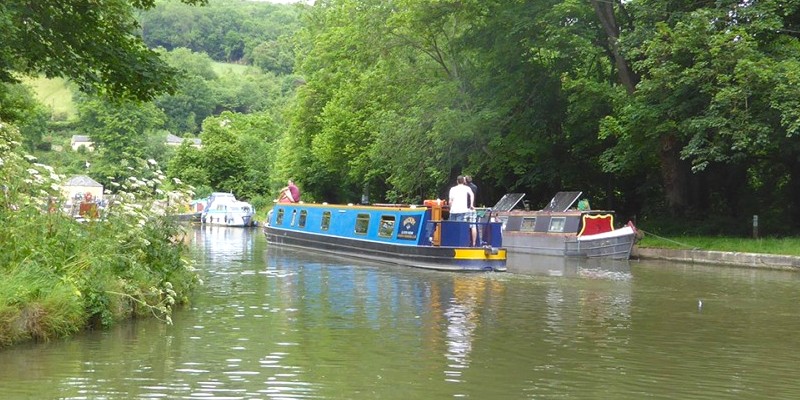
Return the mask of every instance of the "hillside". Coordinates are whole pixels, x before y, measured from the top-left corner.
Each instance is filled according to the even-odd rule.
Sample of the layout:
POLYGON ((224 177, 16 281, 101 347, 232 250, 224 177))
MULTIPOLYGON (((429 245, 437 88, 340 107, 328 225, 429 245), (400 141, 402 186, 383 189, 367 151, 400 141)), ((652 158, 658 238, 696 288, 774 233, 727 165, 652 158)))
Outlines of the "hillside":
MULTIPOLYGON (((31 87, 36 94, 36 96, 41 103, 52 110, 54 119, 59 120, 68 120, 74 117, 77 111, 72 96, 73 92, 69 85, 68 81, 62 78, 58 78, 50 79, 42 77, 38 78, 26 78, 22 81, 31 87)), ((214 70, 219 76, 223 76, 231 74, 244 74, 251 66, 218 62, 213 62, 212 66, 214 70)))
POLYGON ((23 79, 24 83, 32 87, 39 101, 52 110, 54 119, 63 120, 72 118, 76 112, 72 97, 72 92, 66 80, 62 78, 47 79, 42 77, 35 79, 29 78, 23 79))

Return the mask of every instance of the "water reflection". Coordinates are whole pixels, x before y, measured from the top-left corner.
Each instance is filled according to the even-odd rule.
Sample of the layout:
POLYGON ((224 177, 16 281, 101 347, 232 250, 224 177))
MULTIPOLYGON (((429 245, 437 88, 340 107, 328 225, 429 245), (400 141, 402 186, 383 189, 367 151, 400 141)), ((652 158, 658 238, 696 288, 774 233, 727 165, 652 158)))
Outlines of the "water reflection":
POLYGON ((577 277, 593 279, 603 279, 624 281, 632 278, 630 260, 619 260, 603 258, 563 257, 526 254, 508 254, 508 272, 521 274, 562 277, 577 277))
MULTIPOLYGON (((304 324, 317 325, 314 320, 318 314, 324 316, 328 323, 319 322, 319 333, 330 337, 335 342, 342 334, 347 342, 352 329, 360 331, 357 344, 350 351, 357 352, 357 348, 374 348, 388 360, 397 358, 397 354, 413 353, 415 361, 430 364, 424 369, 442 371, 444 383, 461 383, 463 371, 468 368, 477 330, 487 316, 484 309, 487 300, 501 296, 504 289, 496 274, 464 274, 433 272, 389 265, 376 265, 345 260, 332 261, 331 256, 279 248, 269 248, 265 256, 267 271, 293 269, 296 273, 289 297, 299 302, 294 307, 307 311, 302 320, 304 324)), ((381 381, 396 372, 393 367, 376 376, 381 381)), ((312 347, 313 343, 301 342, 300 347, 312 347)), ((398 360, 398 367, 403 367, 403 357, 398 360)))
POLYGON ((366 263, 268 246, 258 230, 217 227, 190 232, 193 255, 206 283, 189 308, 176 313, 173 327, 151 320, 132 321, 108 331, 92 332, 64 341, 20 346, 0 352, 0 393, 4 399, 48 398, 85 399, 167 398, 172 399, 368 399, 451 398, 506 399, 541 398, 583 399, 608 398, 620 399, 793 398, 800 396, 800 384, 796 379, 796 362, 800 355, 800 311, 797 306, 798 274, 666 263, 568 264, 556 260, 519 266, 510 273, 461 274, 366 263))
POLYGON ((190 238, 189 242, 194 248, 200 262, 211 263, 216 266, 222 266, 230 262, 239 262, 252 260, 254 256, 254 243, 259 234, 259 230, 255 228, 232 227, 211 225, 188 227, 190 238))

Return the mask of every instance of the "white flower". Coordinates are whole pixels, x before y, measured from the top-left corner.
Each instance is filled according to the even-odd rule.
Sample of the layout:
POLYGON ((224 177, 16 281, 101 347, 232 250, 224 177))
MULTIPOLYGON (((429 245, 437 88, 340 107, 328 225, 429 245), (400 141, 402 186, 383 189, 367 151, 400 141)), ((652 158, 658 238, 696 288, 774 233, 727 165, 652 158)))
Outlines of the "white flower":
POLYGON ((182 184, 182 181, 178 178, 173 178, 173 182, 177 184, 182 184))
POLYGON ((59 191, 60 189, 59 185, 58 185, 54 183, 53 182, 50 186, 50 188, 54 191, 59 191))
POLYGON ((38 175, 39 173, 39 171, 35 169, 31 168, 30 168, 26 170, 28 171, 27 172, 32 175, 38 175))
POLYGON ((147 162, 151 165, 157 165, 157 162, 153 159, 148 159, 147 162))
POLYGON ((30 162, 33 162, 37 160, 38 159, 34 156, 27 154, 26 155, 25 153, 24 158, 30 162))

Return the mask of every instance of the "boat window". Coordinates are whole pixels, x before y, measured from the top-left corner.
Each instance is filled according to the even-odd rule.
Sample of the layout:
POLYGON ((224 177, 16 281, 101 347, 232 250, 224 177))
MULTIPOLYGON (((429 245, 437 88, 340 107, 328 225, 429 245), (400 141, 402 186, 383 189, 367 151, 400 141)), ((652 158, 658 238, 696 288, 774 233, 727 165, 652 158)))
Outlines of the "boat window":
POLYGON ((527 232, 533 232, 534 230, 536 219, 535 217, 523 217, 522 223, 521 224, 520 231, 527 232))
POLYGON ((321 229, 322 231, 326 231, 330 228, 331 213, 330 211, 325 211, 322 216, 321 225, 321 229))
POLYGON ((293 210, 291 219, 290 226, 295 226, 297 214, 297 210, 293 210))
POLYGON ((306 210, 302 210, 300 213, 299 222, 298 224, 300 228, 304 228, 306 224, 307 215, 307 211, 306 210))
POLYGON ((550 223, 549 228, 549 232, 562 232, 564 231, 565 221, 565 217, 552 217, 550 223))
POLYGON ((383 215, 380 222, 378 235, 382 237, 390 237, 393 235, 395 224, 395 216, 383 215))
POLYGON ((284 213, 284 209, 279 209, 277 214, 276 221, 276 225, 282 225, 283 223, 284 213))
POLYGON ((370 216, 369 214, 358 214, 356 220, 355 229, 355 233, 362 235, 366 234, 368 229, 369 224, 370 216))

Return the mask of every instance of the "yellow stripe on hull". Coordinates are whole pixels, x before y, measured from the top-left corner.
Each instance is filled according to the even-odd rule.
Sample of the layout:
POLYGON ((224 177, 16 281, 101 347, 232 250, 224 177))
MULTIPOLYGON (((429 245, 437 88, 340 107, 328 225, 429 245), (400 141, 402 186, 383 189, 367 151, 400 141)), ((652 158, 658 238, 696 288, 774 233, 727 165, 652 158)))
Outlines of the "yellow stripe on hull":
POLYGON ((482 248, 460 248, 455 250, 455 259, 474 260, 506 260, 506 249, 498 249, 496 254, 489 254, 482 248))

